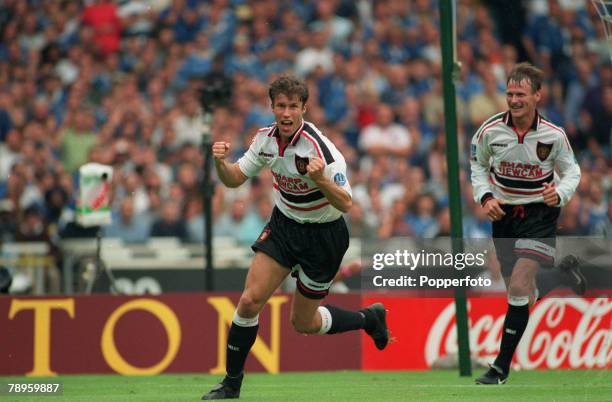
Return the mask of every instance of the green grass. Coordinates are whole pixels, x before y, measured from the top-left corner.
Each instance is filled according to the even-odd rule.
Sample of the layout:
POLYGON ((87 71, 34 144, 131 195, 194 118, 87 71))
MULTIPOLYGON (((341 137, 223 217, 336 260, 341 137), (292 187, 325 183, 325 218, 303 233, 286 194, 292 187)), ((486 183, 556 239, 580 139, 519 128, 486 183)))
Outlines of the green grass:
MULTIPOLYGON (((507 385, 499 386, 475 386, 472 378, 460 378, 456 371, 441 371, 416 372, 330 372, 271 374, 249 374, 245 379, 240 400, 249 401, 283 402, 370 401, 382 402, 403 401, 512 401, 612 401, 612 370, 589 370, 527 371, 513 372, 507 385)), ((30 381, 64 381, 64 395, 55 397, 38 397, 22 396, 9 398, 0 395, 0 400, 29 401, 50 401, 54 400, 69 401, 191 401, 199 400, 202 394, 219 380, 219 376, 192 374, 167 374, 151 377, 127 377, 115 375, 69 375, 47 379, 38 378, 30 381)), ((0 382, 29 381, 23 377, 0 377, 0 382)), ((474 373, 479 375, 481 370, 474 373)))

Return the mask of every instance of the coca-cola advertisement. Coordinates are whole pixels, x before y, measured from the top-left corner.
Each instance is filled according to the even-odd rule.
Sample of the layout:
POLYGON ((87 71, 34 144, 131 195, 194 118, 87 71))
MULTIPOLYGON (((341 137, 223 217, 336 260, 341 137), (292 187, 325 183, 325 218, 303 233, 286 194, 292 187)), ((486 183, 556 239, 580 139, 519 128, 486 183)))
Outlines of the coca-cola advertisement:
MULTIPOLYGON (((558 369, 562 368, 585 369, 610 367, 612 363, 612 298, 550 298, 538 302, 530 310, 529 324, 516 351, 513 363, 515 369, 558 369)), ((368 297, 364 302, 382 301, 389 311, 388 316, 389 324, 394 340, 382 354, 363 338, 363 368, 367 370, 386 370, 427 369, 438 365, 442 361, 452 361, 457 352, 457 334, 455 322, 455 307, 453 298, 435 299, 368 297)), ((468 300, 468 310, 470 333, 470 348, 473 358, 483 364, 493 361, 499 349, 503 323, 508 303, 505 298, 476 298, 468 300)))

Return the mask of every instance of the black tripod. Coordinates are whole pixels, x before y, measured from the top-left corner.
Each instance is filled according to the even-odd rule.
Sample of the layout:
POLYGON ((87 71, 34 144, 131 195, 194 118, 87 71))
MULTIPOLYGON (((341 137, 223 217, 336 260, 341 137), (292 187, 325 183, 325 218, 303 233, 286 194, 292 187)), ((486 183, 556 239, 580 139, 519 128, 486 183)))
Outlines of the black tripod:
POLYGON ((106 275, 110 284, 110 288, 113 293, 119 293, 116 284, 115 278, 112 272, 102 260, 101 257, 101 251, 102 229, 100 225, 96 232, 96 251, 94 265, 94 272, 87 282, 86 290, 86 294, 91 294, 95 282, 100 276, 103 270, 106 275))
POLYGON ((212 206, 214 191, 214 184, 211 179, 212 167, 212 135, 211 131, 212 119, 212 115, 211 111, 205 110, 202 117, 202 150, 204 157, 203 197, 204 234, 205 268, 205 290, 210 291, 214 290, 214 279, 212 245, 212 206))

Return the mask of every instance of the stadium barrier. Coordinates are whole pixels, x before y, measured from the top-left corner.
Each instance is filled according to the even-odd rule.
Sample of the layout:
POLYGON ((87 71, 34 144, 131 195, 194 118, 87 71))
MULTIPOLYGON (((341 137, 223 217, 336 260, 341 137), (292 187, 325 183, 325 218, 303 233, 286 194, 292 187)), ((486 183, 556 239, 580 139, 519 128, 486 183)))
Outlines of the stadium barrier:
MULTIPOLYGON (((126 375, 149 375, 167 372, 223 373, 225 366, 225 340, 239 293, 190 293, 143 297, 114 296, 108 295, 39 298, 0 296, 0 375, 50 376, 60 374, 93 373, 118 373, 126 375)), ((456 354, 456 339, 453 299, 417 299, 370 293, 362 295, 331 295, 328 302, 352 309, 380 300, 389 308, 389 325, 396 340, 382 352, 376 350, 368 337, 359 332, 333 336, 302 336, 293 331, 289 322, 291 295, 275 294, 261 315, 259 336, 247 364, 247 370, 275 373, 287 371, 356 370, 395 370, 428 369, 444 358, 456 354)), ((612 356, 612 298, 560 298, 541 301, 532 308, 531 320, 517 351, 515 366, 525 369, 552 369, 565 368, 584 369, 609 367, 612 356)), ((497 352, 506 305, 505 299, 476 298, 469 301, 471 346, 475 357, 487 362, 497 352)))

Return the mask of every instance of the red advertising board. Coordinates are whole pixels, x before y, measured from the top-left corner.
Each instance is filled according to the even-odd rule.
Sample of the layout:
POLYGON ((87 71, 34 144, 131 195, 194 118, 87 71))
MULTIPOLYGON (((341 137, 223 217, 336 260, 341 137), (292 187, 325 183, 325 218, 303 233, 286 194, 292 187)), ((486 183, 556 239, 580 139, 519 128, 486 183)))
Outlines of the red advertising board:
MULTIPOLYGON (((76 373, 119 373, 131 375, 177 372, 223 373, 225 366, 225 341, 238 297, 237 293, 171 294, 155 297, 132 297, 107 295, 47 298, 21 297, 0 297, 0 375, 47 375, 76 373)), ((376 294, 331 296, 325 301, 353 310, 376 301, 382 301, 388 310, 389 327, 395 340, 382 352, 375 349, 370 338, 360 332, 328 336, 304 336, 296 333, 289 323, 291 296, 277 293, 261 313, 259 335, 247 364, 247 370, 268 372, 353 369, 382 370, 427 369, 439 358, 457 352, 453 299, 420 299, 376 294)), ((545 299, 532 307, 529 325, 516 353, 515 364, 523 369, 592 368, 609 367, 612 357, 612 299, 608 298, 545 299)), ((471 350, 476 356, 492 360, 498 349, 506 306, 506 299, 476 298, 469 300, 471 350)))
MULTIPOLYGON (((514 361, 515 367, 525 369, 555 369, 564 368, 581 369, 609 367, 612 362, 612 298, 551 298, 538 302, 531 308, 529 324, 517 349, 514 361)), ((383 302, 389 311, 389 325, 395 340, 382 352, 377 351, 368 339, 363 339, 363 369, 376 370, 428 369, 439 358, 457 352, 456 329, 453 299, 422 299, 371 295, 364 300, 364 305, 378 300, 383 302)), ((473 355, 492 361, 498 352, 507 305, 506 299, 475 298, 468 301, 468 312, 470 323, 470 347, 473 355)))
MULTIPOLYGON (((173 294, 156 297, 131 297, 106 295, 46 298, 0 297, 0 375, 36 375, 41 376, 72 373, 91 373, 154 374, 164 372, 188 372, 221 373, 225 371, 225 341, 239 293, 211 293, 207 294, 173 294)), ((293 330, 289 321, 291 296, 281 294, 273 296, 261 315, 258 339, 247 362, 247 370, 268 372, 350 369, 360 369, 360 335, 356 332, 335 336, 302 336, 293 330)), ((354 310, 359 309, 361 298, 356 296, 329 297, 329 302, 354 310)))

